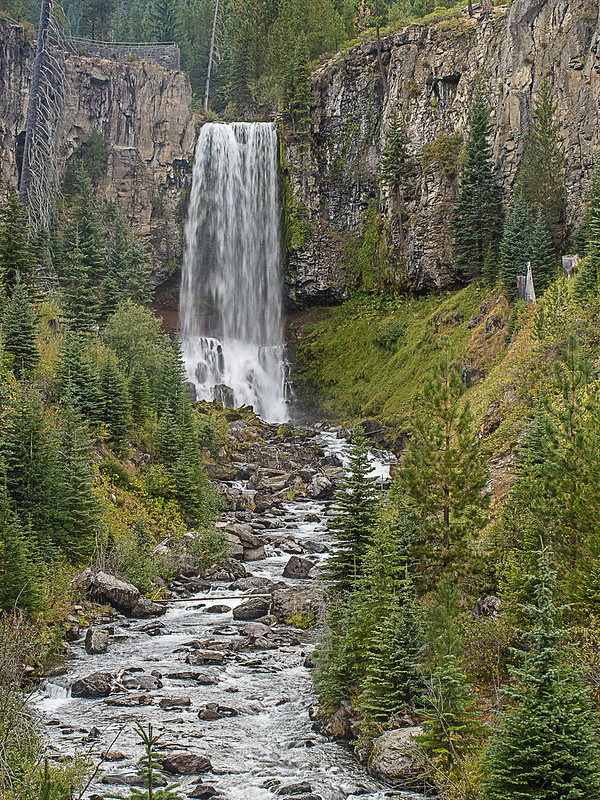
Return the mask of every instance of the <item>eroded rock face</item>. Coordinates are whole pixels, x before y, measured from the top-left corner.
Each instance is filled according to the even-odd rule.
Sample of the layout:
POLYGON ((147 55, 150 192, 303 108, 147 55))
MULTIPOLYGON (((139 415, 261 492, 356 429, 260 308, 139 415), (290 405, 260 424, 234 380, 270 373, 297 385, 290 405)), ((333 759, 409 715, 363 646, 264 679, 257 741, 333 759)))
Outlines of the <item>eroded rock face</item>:
POLYGON ((308 232, 303 245, 290 255, 286 285, 289 307, 294 308, 343 299, 352 283, 351 255, 360 249, 369 207, 373 213, 371 224, 386 241, 390 262, 388 277, 418 290, 450 287, 458 281, 452 268, 449 220, 457 189, 456 169, 445 169, 437 159, 421 160, 422 148, 444 134, 465 130, 476 77, 483 76, 492 108, 493 150, 505 201, 509 201, 522 154, 523 140, 530 128, 532 108, 543 76, 553 76, 554 96, 565 142, 568 215, 570 223, 581 221, 581 201, 588 191, 593 155, 600 145, 600 27, 597 4, 590 0, 517 0, 507 9, 497 9, 492 20, 464 18, 456 28, 413 25, 383 40, 383 56, 390 93, 385 97, 373 43, 363 43, 320 67, 313 75, 313 133, 310 149, 288 137, 288 163, 293 192, 305 211, 308 232), (377 172, 388 120, 396 110, 407 131, 415 167, 405 192, 405 244, 401 247, 399 231, 386 196, 377 186, 377 172))
MULTIPOLYGON (((191 109, 192 91, 186 73, 168 70, 154 63, 144 61, 118 62, 57 52, 56 56, 63 66, 69 94, 59 138, 61 145, 60 161, 62 168, 75 148, 85 140, 92 129, 99 130, 108 144, 108 171, 99 181, 98 192, 102 199, 116 202, 123 210, 133 228, 138 231, 151 254, 153 273, 157 281, 167 275, 169 261, 180 258, 182 247, 180 229, 182 192, 191 180, 190 160, 194 150, 195 131, 191 109)), ((28 99, 29 83, 35 52, 35 42, 29 41, 23 28, 0 18, 0 150, 3 154, 0 175, 2 179, 15 185, 17 180, 16 139, 24 128, 28 99)))

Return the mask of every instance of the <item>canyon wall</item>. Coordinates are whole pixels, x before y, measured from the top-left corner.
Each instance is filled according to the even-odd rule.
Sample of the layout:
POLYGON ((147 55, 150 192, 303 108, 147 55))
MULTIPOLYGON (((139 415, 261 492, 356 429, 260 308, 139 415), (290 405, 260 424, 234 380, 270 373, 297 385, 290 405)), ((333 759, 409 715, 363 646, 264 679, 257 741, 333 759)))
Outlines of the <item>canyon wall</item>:
POLYGON ((356 254, 361 251, 377 262, 378 254, 364 244, 367 237, 384 239, 385 263, 389 259, 388 275, 382 279, 422 291, 452 286, 458 279, 452 268, 449 220, 457 189, 458 162, 451 134, 466 129, 470 101, 476 80, 483 81, 492 107, 493 149, 498 181, 508 204, 522 154, 523 140, 531 126, 533 105, 542 79, 547 75, 552 85, 564 136, 569 223, 579 222, 588 188, 593 156, 600 144, 600 32, 598 4, 592 0, 516 0, 509 8, 496 8, 492 19, 462 17, 427 25, 413 25, 383 40, 383 61, 390 92, 385 95, 374 44, 361 44, 337 55, 313 74, 312 134, 308 140, 286 134, 288 171, 302 227, 301 243, 290 253, 287 282, 290 307, 341 299, 356 280, 356 254), (404 123, 415 168, 405 195, 405 243, 401 248, 398 226, 394 224, 385 193, 378 184, 378 168, 387 125, 394 110, 404 123))
MULTIPOLYGON (((62 129, 58 132, 63 166, 74 149, 85 140, 92 129, 97 129, 108 143, 108 169, 97 185, 101 199, 116 202, 125 212, 131 224, 141 235, 151 255, 155 280, 161 280, 180 260, 182 245, 181 235, 183 207, 191 178, 191 159, 194 150, 195 128, 191 107, 192 93, 186 73, 170 70, 149 61, 134 60, 124 63, 55 51, 63 66, 69 91, 62 129)), ((35 46, 24 28, 0 19, 0 175, 3 181, 16 185, 18 180, 17 139, 24 129, 35 46)))

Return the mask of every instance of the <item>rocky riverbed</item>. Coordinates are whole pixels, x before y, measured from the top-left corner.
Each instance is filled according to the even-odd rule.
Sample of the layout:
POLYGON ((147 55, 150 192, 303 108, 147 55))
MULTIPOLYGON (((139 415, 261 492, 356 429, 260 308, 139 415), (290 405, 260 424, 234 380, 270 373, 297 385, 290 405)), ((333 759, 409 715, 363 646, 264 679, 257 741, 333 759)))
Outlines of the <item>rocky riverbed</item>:
MULTIPOLYGON (((138 597, 134 588, 105 572, 87 571, 78 578, 95 602, 109 602, 115 610, 96 617, 95 624, 86 629, 73 619, 69 657, 63 667, 46 677, 30 701, 42 715, 52 750, 60 759, 79 753, 101 764, 84 797, 129 796, 129 787, 141 785, 135 766, 143 752, 133 724, 151 725, 162 735, 157 754, 165 767, 158 781, 180 783, 182 797, 264 800, 290 796, 300 800, 401 797, 416 798, 421 796, 393 789, 367 773, 348 749, 315 731, 310 711, 316 700, 308 667, 324 612, 319 574, 332 542, 325 522, 332 511, 332 499, 345 459, 346 441, 330 431, 307 432, 273 429, 259 441, 253 426, 234 419, 228 451, 209 466, 231 508, 216 523, 228 534, 232 556, 201 577, 185 559, 169 589, 171 603, 153 604, 138 597)), ((388 481, 389 468, 381 459, 373 462, 381 481, 388 481)))

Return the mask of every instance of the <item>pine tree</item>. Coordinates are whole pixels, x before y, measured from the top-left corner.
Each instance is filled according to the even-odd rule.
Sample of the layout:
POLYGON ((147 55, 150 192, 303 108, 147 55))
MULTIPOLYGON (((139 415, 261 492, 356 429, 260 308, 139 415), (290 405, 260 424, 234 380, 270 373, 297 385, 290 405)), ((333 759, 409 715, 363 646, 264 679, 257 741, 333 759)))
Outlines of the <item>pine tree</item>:
POLYGON ((476 90, 469 118, 469 137, 466 147, 466 157, 461 171, 459 192, 452 220, 456 264, 464 277, 469 278, 481 275, 486 256, 491 245, 495 250, 500 239, 502 228, 502 210, 499 192, 494 179, 492 157, 488 138, 491 133, 490 110, 480 88, 476 90))
POLYGON ((154 0, 153 7, 153 21, 152 30, 155 41, 164 42, 174 41, 176 36, 176 13, 174 0, 154 0))
POLYGON ((549 567, 550 554, 545 548, 539 555, 538 574, 534 581, 535 602, 526 609, 533 624, 533 629, 521 632, 526 645, 523 651, 515 654, 522 666, 511 668, 512 675, 517 684, 505 692, 513 708, 500 714, 500 723, 491 738, 485 753, 483 791, 484 800, 554 800, 558 798, 593 800, 600 795, 600 731, 597 714, 582 678, 570 664, 560 645, 565 633, 555 625, 558 612, 553 603, 556 577, 549 567))
POLYGON ((481 451, 479 439, 473 430, 473 419, 469 404, 463 404, 461 399, 465 390, 460 371, 453 365, 449 344, 447 340, 433 370, 425 377, 423 395, 415 411, 412 438, 394 491, 415 511, 421 527, 421 554, 425 560, 423 572, 435 572, 449 562, 459 563, 462 558, 466 539, 469 533, 482 527, 484 523, 484 511, 489 501, 486 489, 488 473, 481 451))
POLYGON ((100 376, 101 399, 102 405, 102 419, 107 425, 110 440, 113 446, 118 452, 124 449, 130 428, 130 405, 126 383, 114 357, 109 356, 101 369, 100 376))
POLYGON ((484 735, 484 730, 479 721, 476 698, 472 693, 472 687, 461 667, 463 649, 459 626, 460 612, 458 602, 460 592, 456 582, 447 572, 439 581, 433 596, 428 618, 428 638, 433 652, 428 664, 424 668, 425 694, 422 699, 423 707, 420 711, 425 718, 422 724, 423 734, 417 738, 428 755, 433 766, 433 777, 440 790, 444 788, 442 776, 456 786, 461 786, 464 797, 474 798, 474 791, 465 768, 465 761, 478 747, 484 735))
POLYGON ((541 83, 537 101, 534 107, 535 118, 530 132, 525 139, 523 158, 517 177, 516 189, 535 212, 541 215, 555 250, 559 250, 564 242, 565 232, 566 196, 564 184, 564 171, 565 155, 561 130, 562 124, 555 121, 557 107, 553 100, 550 83, 547 77, 541 83))
POLYGON ((0 611, 11 611, 16 607, 29 616, 44 609, 44 600, 40 582, 42 572, 37 552, 35 538, 31 530, 25 530, 11 510, 3 478, 0 476, 0 611))
POLYGON ((58 389, 62 400, 76 409, 92 424, 99 424, 102 420, 102 401, 99 382, 99 376, 85 355, 85 343, 83 337, 79 334, 68 331, 60 351, 60 363, 57 371, 58 389))
POLYGON ((590 197, 584 221, 585 249, 585 256, 575 283, 575 295, 580 300, 586 300, 593 296, 598 290, 600 275, 600 159, 597 159, 594 165, 590 197))
POLYGON ((150 392, 150 384, 147 375, 143 369, 139 364, 135 364, 131 372, 128 383, 128 390, 131 406, 131 416, 133 424, 138 427, 142 426, 149 418, 152 410, 152 404, 150 392))
POLYGON ((85 259, 78 230, 75 229, 69 242, 65 243, 62 249, 62 277, 61 281, 66 303, 66 315, 70 326, 74 331, 83 332, 92 330, 98 320, 99 314, 97 291, 90 274, 89 266, 85 259))
POLYGON ((40 357, 36 342, 36 317, 35 310, 29 299, 25 286, 21 283, 20 274, 17 273, 11 300, 3 315, 2 334, 4 349, 13 358, 12 368, 16 378, 20 380, 30 376, 39 361, 40 357))
POLYGON ((112 220, 112 234, 109 250, 105 276, 102 285, 102 313, 104 320, 114 312, 121 301, 129 299, 135 303, 145 304, 150 300, 151 288, 149 283, 147 266, 148 256, 139 242, 129 229, 124 214, 119 209, 113 208, 111 212, 112 220))
POLYGON ((19 199, 17 193, 14 189, 9 187, 5 201, 0 204, 0 305, 3 297, 9 297, 19 274, 23 283, 28 287, 32 284, 36 268, 38 263, 34 246, 30 236, 27 211, 19 199))
POLYGON ((499 275, 504 285, 505 292, 509 300, 517 299, 517 276, 527 275, 527 262, 532 260, 534 217, 530 208, 521 195, 516 195, 505 225, 500 247, 499 268, 499 275))
POLYGON ((396 200, 401 247, 404 243, 403 215, 404 211, 404 187, 412 171, 412 166, 407 147, 408 141, 405 131, 395 109, 391 116, 386 135, 386 144, 381 153, 380 168, 380 178, 388 187, 391 198, 396 200))
POLYGON ((548 233, 541 214, 539 212, 535 217, 531 233, 531 254, 529 260, 531 262, 532 274, 536 291, 539 295, 547 288, 552 279, 558 275, 556 267, 556 258, 550 237, 548 233))
POLYGON ((336 547, 327 564, 329 577, 336 582, 337 590, 346 591, 355 588, 363 572, 363 561, 367 546, 373 534, 376 524, 378 510, 377 495, 374 479, 369 476, 372 471, 369 460, 368 446, 362 430, 358 428, 355 432, 350 453, 349 469, 341 490, 336 497, 338 510, 330 523, 330 528, 334 536, 336 547))
POLYGON ((75 563, 81 562, 93 550, 97 528, 101 514, 100 498, 94 486, 97 476, 97 471, 94 462, 93 444, 84 422, 78 412, 67 406, 62 411, 60 428, 57 433, 58 457, 57 462, 60 490, 56 499, 56 514, 59 520, 58 531, 60 546, 69 560, 75 563))

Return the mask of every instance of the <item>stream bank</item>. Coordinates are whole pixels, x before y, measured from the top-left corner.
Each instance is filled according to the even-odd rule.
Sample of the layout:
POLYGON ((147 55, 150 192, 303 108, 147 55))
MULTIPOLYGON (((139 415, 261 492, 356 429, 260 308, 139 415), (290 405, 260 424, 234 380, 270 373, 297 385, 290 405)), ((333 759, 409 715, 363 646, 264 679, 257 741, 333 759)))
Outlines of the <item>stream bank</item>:
MULTIPOLYGON (((293 796, 302 800, 349 800, 353 798, 421 797, 390 788, 367 773, 348 749, 314 730, 310 711, 316 700, 308 667, 324 614, 319 570, 333 542, 326 525, 336 485, 342 474, 347 442, 333 431, 296 431, 290 426, 269 426, 269 435, 257 435, 257 424, 232 419, 229 432, 237 443, 215 461, 211 471, 232 506, 217 522, 229 537, 233 555, 202 578, 182 571, 170 585, 171 602, 163 616, 147 620, 116 613, 94 627, 106 638, 106 652, 87 652, 84 635, 71 643, 71 652, 62 675, 47 676, 30 702, 42 715, 52 750, 61 759, 80 752, 103 764, 84 796, 96 800, 108 795, 129 796, 128 786, 141 785, 134 766, 143 753, 133 723, 150 724, 162 735, 157 756, 164 759, 165 779, 178 781, 183 797, 261 800, 293 796)), ((389 479, 389 466, 379 459, 373 463, 383 484, 389 479)))

